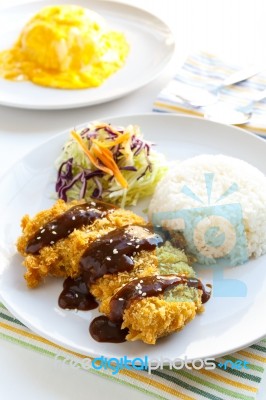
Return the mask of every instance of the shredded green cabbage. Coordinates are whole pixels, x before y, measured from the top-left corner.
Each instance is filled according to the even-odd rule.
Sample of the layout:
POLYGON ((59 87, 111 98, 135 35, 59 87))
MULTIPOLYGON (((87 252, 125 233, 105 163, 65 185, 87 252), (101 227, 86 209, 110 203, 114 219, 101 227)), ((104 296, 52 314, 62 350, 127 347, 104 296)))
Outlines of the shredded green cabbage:
MULTIPOLYGON (((91 162, 88 156, 77 141, 72 138, 65 144, 62 152, 56 162, 58 170, 58 176, 56 186, 58 197, 68 201, 83 198, 87 200, 91 198, 97 198, 117 205, 121 207, 137 204, 138 200, 153 194, 155 187, 167 171, 166 161, 163 155, 153 150, 152 145, 144 140, 139 128, 131 125, 126 128, 115 128, 105 123, 99 122, 95 122, 77 133, 79 134, 90 153, 95 156, 94 151, 94 147, 97 143, 108 148, 111 152, 114 160, 120 172, 127 181, 127 188, 123 188, 117 178, 103 171, 91 162), (121 139, 126 133, 127 139, 113 146, 111 144, 115 141, 121 139)), ((103 167, 108 167, 108 159, 105 164, 102 160, 97 158, 97 162, 103 167)))

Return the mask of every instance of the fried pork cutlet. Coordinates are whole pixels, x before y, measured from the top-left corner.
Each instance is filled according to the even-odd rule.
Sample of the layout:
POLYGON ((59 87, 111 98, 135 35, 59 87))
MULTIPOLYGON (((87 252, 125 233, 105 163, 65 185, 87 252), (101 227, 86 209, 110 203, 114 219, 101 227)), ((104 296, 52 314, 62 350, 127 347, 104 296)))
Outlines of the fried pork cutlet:
MULTIPOLYGON (((32 288, 38 286, 43 280, 47 276, 51 275, 57 277, 76 277, 80 274, 79 269, 79 261, 82 254, 89 244, 106 233, 115 228, 130 224, 137 224, 141 225, 145 224, 144 219, 127 210, 106 206, 102 203, 103 208, 96 219, 91 223, 89 219, 84 218, 83 224, 76 229, 72 229, 74 225, 65 231, 66 235, 58 241, 57 222, 57 218, 61 216, 73 207, 84 204, 84 202, 73 201, 67 204, 62 200, 58 200, 50 209, 39 212, 33 219, 26 215, 22 218, 21 225, 23 233, 19 238, 17 242, 17 250, 25 257, 24 264, 26 268, 25 278, 28 286, 32 288), (30 240, 37 235, 37 240, 41 243, 43 238, 46 233, 45 225, 50 223, 49 229, 51 234, 49 236, 50 241, 37 252, 31 252, 27 251, 27 247, 30 240)), ((96 213, 100 203, 91 202, 88 208, 96 213)), ((78 218, 77 216, 70 214, 70 218, 78 218)), ((74 219, 73 222, 78 221, 74 219)))
POLYGON ((138 254, 134 257, 134 270, 127 272, 127 271, 111 275, 106 275, 97 280, 90 288, 91 293, 100 301, 100 305, 99 310, 108 316, 111 314, 110 307, 114 296, 118 296, 121 290, 131 283, 137 285, 137 290, 140 296, 132 300, 123 313, 123 318, 122 329, 127 327, 128 333, 125 339, 132 341, 141 340, 149 344, 155 344, 158 338, 180 330, 199 313, 203 311, 202 300, 202 289, 195 287, 188 287, 187 283, 176 286, 162 294, 146 297, 142 295, 146 293, 142 286, 145 279, 154 276, 158 277, 172 274, 186 278, 191 278, 194 282, 195 273, 192 267, 188 265, 188 259, 184 251, 173 247, 169 242, 165 242, 162 246, 151 252, 143 251, 138 254))
POLYGON ((202 303, 209 297, 200 281, 195 278, 195 274, 184 251, 175 247, 152 230, 142 218, 131 212, 98 202, 85 203, 81 202, 65 203, 60 199, 52 208, 41 212, 31 219, 26 215, 22 220, 23 235, 18 239, 17 247, 20 253, 25 257, 24 264, 26 268, 25 278, 29 287, 35 287, 48 275, 68 277, 71 281, 70 289, 64 289, 68 306, 69 300, 74 299, 73 303, 77 309, 81 289, 76 290, 80 282, 83 284, 83 296, 85 287, 100 303, 100 311, 106 315, 101 321, 100 337, 97 331, 97 319, 92 322, 90 331, 94 332, 93 337, 100 341, 112 341, 109 336, 101 336, 105 332, 103 328, 110 328, 125 332, 125 339, 130 341, 141 340, 149 344, 155 344, 157 339, 179 330, 195 317, 197 313, 203 311, 202 303))

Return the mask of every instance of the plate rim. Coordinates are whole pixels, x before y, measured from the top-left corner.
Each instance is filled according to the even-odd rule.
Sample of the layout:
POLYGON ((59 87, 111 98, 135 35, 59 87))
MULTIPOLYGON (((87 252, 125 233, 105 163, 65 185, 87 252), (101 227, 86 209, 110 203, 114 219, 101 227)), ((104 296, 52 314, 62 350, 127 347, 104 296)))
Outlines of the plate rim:
MULTIPOLYGON (((156 112, 152 112, 148 113, 143 113, 125 114, 113 116, 109 116, 101 119, 102 120, 129 118, 133 117, 135 118, 159 116, 159 118, 172 118, 176 119, 205 121, 207 123, 213 125, 220 125, 238 132, 247 136, 251 136, 257 141, 266 143, 264 139, 253 133, 247 131, 237 126, 228 125, 218 122, 212 121, 195 116, 181 115, 174 113, 167 113, 163 114, 156 112)), ((52 334, 46 333, 44 334, 42 330, 37 327, 37 328, 22 315, 21 315, 11 306, 0 291, 0 300, 9 311, 29 328, 34 332, 52 342, 69 350, 78 351, 80 354, 85 354, 91 357, 97 357, 99 353, 91 353, 88 351, 83 353, 74 346, 63 343, 58 339, 53 337, 52 334)), ((43 145, 48 143, 53 140, 67 134, 71 128, 68 128, 51 136, 34 147, 25 153, 14 162, 0 177, 0 183, 9 174, 11 170, 25 158, 43 145)), ((266 331, 265 333, 256 337, 251 339, 243 345, 235 346, 226 351, 218 352, 213 356, 208 356, 203 358, 217 358, 240 350, 249 346, 265 337, 266 331)), ((81 127, 97 119, 94 119, 76 126, 77 128, 81 127)), ((188 362, 196 358, 186 358, 188 362)))
MULTIPOLYGON (((166 57, 162 64, 160 69, 156 73, 152 74, 147 78, 140 81, 137 85, 129 86, 128 89, 120 91, 113 95, 110 94, 106 99, 103 94, 102 97, 97 100, 91 100, 72 103, 62 105, 59 104, 49 105, 47 101, 45 105, 40 105, 32 103, 24 105, 24 104, 13 101, 6 101, 0 98, 0 105, 3 106, 13 108, 31 110, 63 110, 90 107, 95 105, 104 104, 126 96, 146 86, 158 78, 173 59, 177 49, 175 37, 172 30, 167 22, 162 18, 152 12, 140 7, 114 0, 97 0, 99 3, 104 4, 120 6, 130 10, 138 11, 148 18, 152 18, 156 20, 166 29, 168 34, 171 39, 171 46, 168 46, 169 52, 168 57, 166 57)), ((52 3, 52 0, 38 0, 36 1, 29 1, 18 4, 14 4, 9 6, 3 5, 0 9, 2 12, 10 10, 11 11, 19 7, 20 8, 39 5, 41 7, 48 3, 52 3)), ((71 91, 71 89, 58 89, 56 90, 71 91)), ((35 85, 30 82, 32 85, 44 88, 40 85, 35 85)), ((90 88, 79 89, 82 90, 89 90, 90 88)), ((0 78, 0 80, 5 80, 4 78, 0 78)), ((48 89, 57 89, 48 87, 48 89)))

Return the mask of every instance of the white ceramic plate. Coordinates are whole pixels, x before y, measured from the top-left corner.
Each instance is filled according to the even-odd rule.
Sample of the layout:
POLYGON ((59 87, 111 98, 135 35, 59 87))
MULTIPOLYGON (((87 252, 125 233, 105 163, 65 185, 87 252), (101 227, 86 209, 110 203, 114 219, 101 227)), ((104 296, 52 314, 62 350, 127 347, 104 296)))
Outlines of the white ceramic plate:
MULTIPOLYGON (((206 312, 194 319, 182 332, 160 340, 156 346, 151 346, 138 342, 118 344, 98 343, 91 338, 88 332, 89 323, 98 312, 74 312, 61 310, 57 304, 58 296, 62 288, 62 280, 50 279, 42 286, 34 290, 27 289, 23 277, 24 269, 21 265, 22 258, 17 254, 14 244, 20 232, 19 223, 21 217, 26 213, 33 215, 38 211, 52 204, 51 196, 56 173, 54 166, 54 162, 68 136, 67 131, 51 139, 19 161, 5 176, 0 183, 1 190, 0 205, 1 214, 0 253, 0 291, 4 304, 23 322, 34 331, 47 338, 70 349, 92 356, 103 355, 110 357, 121 357, 125 355, 136 357, 147 355, 151 358, 160 357, 193 359, 227 354, 252 343, 266 335, 266 320, 262 315, 262 307, 266 300, 266 291, 265 256, 241 266, 226 270, 224 278, 239 279, 246 285, 247 293, 246 297, 213 297, 206 305, 206 312)), ((182 159, 202 153, 221 153, 241 158, 256 166, 266 174, 265 156, 266 142, 240 129, 197 118, 172 115, 153 114, 104 119, 117 125, 137 124, 141 126, 146 138, 158 144, 158 150, 164 153, 169 160, 182 159)), ((199 272, 205 283, 213 281, 213 270, 203 270, 199 272)), ((214 285, 214 290, 220 289, 217 281, 214 285)))
MULTIPOLYGON (((92 9, 102 15, 107 21, 110 27, 124 32, 130 45, 130 52, 124 67, 105 81, 103 85, 97 88, 77 90, 64 90, 41 87, 30 82, 14 82, 6 80, 0 78, 0 104, 15 107, 33 109, 65 109, 93 105, 106 102, 125 95, 145 85, 157 77, 172 57, 174 50, 174 40, 171 32, 165 23, 148 12, 132 6, 111 1, 83 0, 57 0, 56 4, 75 4, 92 9)), ((0 51, 9 48, 15 42, 22 28, 31 17, 43 7, 55 3, 47 0, 29 3, 1 10, 0 17, 0 51)))

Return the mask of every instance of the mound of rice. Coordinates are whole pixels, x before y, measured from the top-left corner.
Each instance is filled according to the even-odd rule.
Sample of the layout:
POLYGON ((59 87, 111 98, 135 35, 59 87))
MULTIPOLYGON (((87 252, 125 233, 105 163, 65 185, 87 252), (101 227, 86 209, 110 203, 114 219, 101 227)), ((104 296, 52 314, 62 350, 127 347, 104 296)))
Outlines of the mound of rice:
POLYGON ((223 155, 201 155, 186 160, 174 166, 159 183, 149 206, 149 219, 157 224, 159 215, 159 225, 169 230, 182 231, 187 242, 187 250, 194 254, 202 264, 209 264, 216 262, 218 258, 226 254, 230 259, 232 265, 240 264, 241 258, 237 253, 241 253, 244 241, 236 240, 235 250, 230 253, 235 238, 244 237, 246 252, 247 257, 259 257, 266 252, 266 177, 256 168, 244 161, 223 155), (227 239, 224 243, 225 248, 218 255, 215 246, 206 246, 204 232, 212 225, 210 219, 218 216, 220 223, 224 220, 223 233, 227 239), (186 223, 195 230, 197 225, 197 233, 190 232, 181 225, 178 215, 185 216, 186 223), (189 243, 192 237, 200 243, 197 249, 189 243), (173 218, 176 213, 177 217, 173 218))

